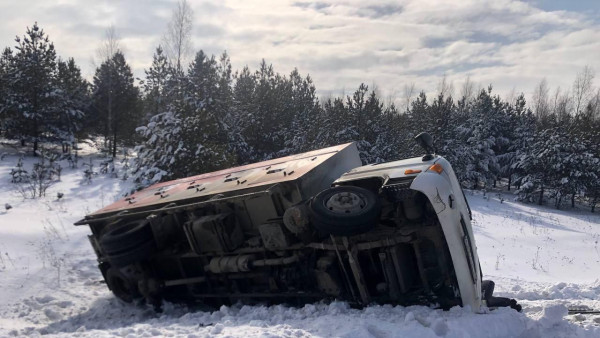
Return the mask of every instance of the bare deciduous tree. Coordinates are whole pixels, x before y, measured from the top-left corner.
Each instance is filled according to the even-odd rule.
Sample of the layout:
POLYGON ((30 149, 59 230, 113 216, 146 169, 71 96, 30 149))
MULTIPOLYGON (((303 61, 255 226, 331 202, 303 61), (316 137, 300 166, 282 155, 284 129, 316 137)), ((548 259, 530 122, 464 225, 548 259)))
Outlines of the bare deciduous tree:
POLYGON ((374 91, 377 96, 378 97, 382 97, 382 93, 379 87, 374 80, 372 83, 371 90, 373 93, 374 91))
POLYGON ((172 18, 168 25, 167 31, 163 39, 166 52, 170 62, 176 67, 177 71, 182 71, 182 65, 191 51, 191 36, 193 17, 193 11, 186 0, 182 0, 178 2, 176 9, 174 9, 172 18))
POLYGON ((555 91, 553 99, 553 104, 552 111, 559 119, 563 119, 570 114, 572 106, 571 103, 572 103, 571 98, 568 92, 561 92, 561 88, 559 86, 555 91))
POLYGON ((393 89, 388 93, 388 94, 385 101, 385 107, 388 108, 393 107, 391 106, 396 106, 397 94, 398 96, 397 90, 393 89))
POLYGON ((410 109, 410 105, 412 102, 413 97, 415 94, 415 84, 413 81, 410 85, 406 84, 404 86, 404 94, 405 112, 408 112, 410 109))
POLYGON ((508 103, 513 104, 514 104, 517 97, 516 92, 516 88, 513 86, 511 90, 507 93, 505 99, 508 103))
POLYGON ((97 56, 101 63, 112 58, 115 53, 120 50, 120 39, 116 32, 115 26, 111 25, 106 29, 104 39, 101 44, 98 48, 96 52, 97 56))
MULTIPOLYGON (((100 61, 97 67, 99 67, 101 63, 105 63, 112 68, 111 58, 120 50, 120 39, 117 34, 115 28, 112 24, 106 30, 104 39, 101 43, 96 52, 100 61)), ((112 103, 114 94, 112 91, 109 91, 107 97, 107 121, 105 121, 104 136, 105 136, 104 145, 106 149, 110 149, 111 147, 109 136, 111 132, 112 119, 113 115, 112 109, 113 105, 112 103)), ((112 87, 112 72, 109 72, 109 87, 112 87)))
POLYGON ((465 100, 466 101, 470 100, 473 96, 475 92, 474 91, 475 89, 474 84, 470 79, 470 75, 468 75, 461 87, 461 98, 465 100))
POLYGON ((539 83, 536 87, 533 94, 532 100, 534 112, 540 119, 544 119, 549 115, 550 111, 549 96, 548 98, 549 88, 546 80, 544 77, 539 83))
POLYGON ((599 87, 596 91, 596 92, 592 98, 589 102, 589 106, 591 110, 593 119, 600 119, 600 89, 599 87))
POLYGON ((446 74, 444 74, 442 78, 438 84, 438 89, 437 87, 438 94, 440 94, 444 96, 445 97, 453 96, 454 92, 454 86, 452 81, 449 81, 446 74))
POLYGON ((556 115, 557 113, 557 108, 560 100, 561 94, 561 90, 560 86, 556 88, 556 89, 553 96, 553 105, 552 110, 556 115))
POLYGON ((586 65, 581 72, 577 74, 576 78, 573 85, 573 97, 575 108, 575 114, 579 114, 583 110, 584 110, 588 102, 591 98, 594 92, 593 87, 594 72, 591 67, 586 65))

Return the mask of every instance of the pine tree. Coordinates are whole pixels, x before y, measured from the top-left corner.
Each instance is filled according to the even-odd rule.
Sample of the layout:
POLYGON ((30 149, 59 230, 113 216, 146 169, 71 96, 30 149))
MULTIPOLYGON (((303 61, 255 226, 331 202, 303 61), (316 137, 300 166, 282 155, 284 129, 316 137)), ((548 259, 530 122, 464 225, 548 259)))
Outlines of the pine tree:
POLYGON ((322 146, 330 146, 343 143, 351 142, 358 139, 358 134, 355 126, 350 119, 348 110, 344 103, 343 99, 338 97, 339 98, 329 99, 323 104, 323 113, 324 119, 322 125, 322 132, 319 137, 322 141, 322 146))
POLYGON ((0 56, 0 135, 7 137, 14 137, 17 129, 17 113, 14 105, 12 101, 13 96, 12 92, 13 88, 11 84, 15 73, 15 69, 13 52, 9 47, 5 48, 0 56))
MULTIPOLYGON (((407 137, 409 146, 409 150, 406 155, 409 157, 421 155, 422 151, 412 139, 421 132, 429 132, 434 129, 432 120, 430 116, 430 109, 425 92, 421 91, 417 97, 412 102, 410 109, 407 113, 408 117, 408 128, 407 137)), ((439 140, 435 143, 440 143, 439 140)))
POLYGON ((469 182, 475 189, 480 181, 486 183, 496 179, 496 175, 499 170, 498 160, 493 149, 496 144, 495 122, 493 118, 497 107, 494 106, 494 101, 491 95, 491 87, 486 90, 482 90, 477 98, 470 107, 469 118, 462 126, 458 134, 466 143, 466 156, 468 163, 464 171, 459 171, 457 175, 461 180, 469 182))
POLYGON ((216 170, 232 164, 236 161, 228 151, 224 120, 226 116, 219 98, 219 90, 220 72, 218 64, 214 56, 209 57, 200 50, 189 67, 185 84, 185 100, 182 115, 182 139, 184 146, 180 155, 177 176, 186 175, 216 170))
POLYGON ((158 46, 153 57, 153 61, 151 67, 145 71, 146 76, 143 83, 144 101, 144 114, 147 120, 157 114, 166 112, 170 103, 170 87, 175 71, 171 67, 165 54, 161 46, 158 46))
POLYGON ((363 126, 360 129, 360 133, 362 134, 361 139, 364 143, 364 145, 367 149, 363 161, 365 163, 374 163, 381 162, 385 159, 382 153, 382 149, 378 148, 376 144, 379 135, 384 131, 384 127, 382 124, 383 104, 376 95, 375 91, 371 91, 365 103, 364 110, 360 119, 363 126))
POLYGON ((545 194, 554 182, 559 163, 557 154, 560 150, 561 135, 557 135, 553 129, 547 129, 536 132, 533 138, 527 153, 521 155, 519 159, 518 166, 523 172, 523 176, 520 180, 519 199, 524 200, 532 201, 536 199, 535 194, 538 194, 537 201, 539 205, 543 204, 545 194))
POLYGON ((22 39, 17 37, 16 55, 14 57, 14 70, 9 79, 8 84, 12 89, 10 100, 17 113, 17 124, 19 128, 17 132, 22 138, 30 138, 33 142, 33 153, 37 156, 39 142, 51 126, 52 115, 56 112, 58 91, 55 85, 56 69, 56 53, 53 45, 42 29, 36 23, 30 28, 28 27, 25 35, 22 39))
POLYGON ((230 143, 233 147, 232 152, 237 156, 238 164, 244 164, 256 161, 256 153, 248 141, 246 131, 251 125, 254 116, 258 113, 255 104, 254 95, 256 84, 254 76, 246 65, 242 70, 235 78, 235 83, 233 86, 233 101, 229 123, 230 127, 229 131, 230 139, 230 143))
POLYGON ((226 53, 222 54, 218 62, 214 56, 209 57, 200 50, 190 65, 186 75, 181 77, 173 76, 171 81, 166 81, 164 93, 170 97, 165 112, 154 115, 146 126, 137 128, 145 140, 137 149, 140 156, 135 162, 136 179, 141 182, 153 182, 166 178, 177 178, 220 169, 238 163, 237 151, 244 151, 244 142, 240 135, 240 123, 236 123, 237 115, 232 107, 233 101, 232 77, 230 61, 226 53))
POLYGON ((118 50, 110 59, 106 60, 96 69, 93 84, 92 107, 96 114, 96 118, 98 125, 94 130, 98 132, 102 132, 107 140, 110 139, 110 150, 112 157, 116 157, 118 142, 132 143, 135 138, 135 129, 140 120, 139 97, 139 90, 134 84, 133 75, 129 66, 126 62, 123 53, 118 50))
POLYGON ((181 122, 180 115, 174 112, 170 111, 154 115, 146 126, 139 127, 136 131, 142 136, 144 140, 142 144, 138 145, 135 150, 138 155, 134 162, 134 180, 142 186, 146 186, 160 181, 166 178, 177 178, 174 168, 179 164, 177 160, 184 147, 183 141, 181 139, 181 122))
POLYGON ((309 75, 303 79, 296 68, 290 73, 289 81, 291 85, 288 100, 289 102, 288 111, 291 115, 291 122, 286 131, 285 140, 285 145, 288 153, 293 154, 302 152, 317 148, 317 133, 319 129, 318 122, 320 115, 319 103, 316 97, 316 90, 309 75))
POLYGON ((137 155, 133 162, 133 168, 134 180, 141 186, 147 186, 167 178, 171 178, 175 176, 172 170, 177 164, 177 159, 184 148, 183 142, 181 138, 182 121, 177 109, 183 106, 183 84, 185 76, 174 69, 169 63, 160 45, 156 50, 151 67, 145 71, 146 77, 143 83, 144 97, 144 115, 148 122, 143 126, 137 128, 136 132, 141 136, 143 141, 134 149, 137 155))
MULTIPOLYGON (((578 151, 577 153, 578 157, 575 161, 579 161, 579 165, 575 172, 572 173, 573 179, 577 180, 577 192, 588 199, 588 202, 594 212, 596 204, 600 199, 600 118, 596 118, 594 111, 595 107, 591 101, 585 111, 574 116, 571 129, 571 135, 576 138, 575 144, 578 151)), ((575 207, 575 195, 573 194, 571 200, 571 206, 575 207)))
MULTIPOLYGON (((457 155, 457 151, 460 151, 463 146, 458 142, 457 127, 462 125, 465 121, 461 118, 457 118, 456 106, 451 96, 446 97, 440 92, 429 108, 428 121, 430 129, 420 131, 428 131, 433 137, 435 141, 436 149, 441 155, 446 156, 451 160, 451 163, 455 163, 455 169, 462 167, 460 164, 461 156, 457 155)), ((421 130, 415 130, 416 134, 421 130)))
POLYGON ((235 87, 233 83, 233 77, 231 63, 228 55, 225 51, 220 58, 218 72, 219 74, 218 87, 215 106, 217 117, 219 115, 221 131, 226 139, 224 141, 227 145, 227 152, 234 164, 244 164, 248 162, 250 149, 242 134, 243 128, 243 120, 241 115, 235 104, 235 87))
POLYGON ((58 60, 56 85, 59 90, 57 97, 57 104, 58 110, 55 115, 55 122, 51 125, 56 126, 54 133, 59 136, 63 143, 63 152, 68 151, 68 147, 75 142, 76 134, 81 130, 86 111, 88 106, 89 96, 89 85, 87 81, 82 78, 80 69, 75 63, 74 59, 70 58, 65 62, 58 60))
POLYGON ((280 118, 278 110, 278 102, 279 98, 277 93, 280 76, 274 72, 272 65, 267 65, 266 61, 263 59, 260 65, 259 70, 255 72, 254 78, 256 82, 254 89, 253 102, 254 112, 249 118, 246 129, 244 131, 244 137, 253 148, 256 154, 257 160, 265 160, 274 157, 278 149, 283 143, 279 138, 281 135, 281 129, 285 122, 280 118))
POLYGON ((520 94, 515 101, 510 107, 508 119, 505 126, 509 127, 507 131, 509 142, 506 147, 506 151, 502 154, 498 155, 498 159, 500 166, 500 174, 504 177, 508 178, 508 183, 507 188, 510 192, 513 181, 520 185, 520 182, 525 173, 519 164, 520 159, 530 151, 530 145, 534 142, 535 122, 535 118, 531 110, 526 107, 526 102, 523 94, 520 94))
POLYGON ((377 135, 374 147, 376 151, 373 162, 377 163, 397 160, 406 157, 404 154, 408 151, 405 145, 412 143, 411 139, 409 143, 405 138, 408 132, 405 130, 406 122, 406 115, 398 112, 393 104, 384 110, 377 124, 377 135))

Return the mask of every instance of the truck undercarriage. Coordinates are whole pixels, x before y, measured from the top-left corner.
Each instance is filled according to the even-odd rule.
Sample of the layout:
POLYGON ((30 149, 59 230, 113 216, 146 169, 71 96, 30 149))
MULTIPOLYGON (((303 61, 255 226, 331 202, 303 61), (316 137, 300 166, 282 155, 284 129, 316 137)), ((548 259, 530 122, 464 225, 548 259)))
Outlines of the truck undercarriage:
MULTIPOLYGON (((440 226, 430 205, 416 193, 398 207, 388 201, 383 202, 381 222, 371 232, 350 236, 338 236, 307 232, 292 233, 281 216, 259 226, 258 231, 244 231, 237 220, 234 203, 218 202, 192 211, 155 214, 142 221, 121 220, 102 226, 92 227, 104 240, 99 243, 92 237, 92 242, 100 255, 101 269, 111 289, 121 298, 128 301, 141 295, 157 304, 161 297, 173 301, 199 300, 209 304, 230 303, 238 301, 304 303, 322 299, 342 299, 358 305, 365 305, 373 302, 400 304, 438 304, 445 308, 460 304, 452 265, 440 226), (405 217, 404 205, 421 208, 421 217, 411 220, 405 217), (111 243, 118 243, 114 252, 102 254, 111 243), (137 245, 127 241, 134 233, 138 239, 137 245), (422 205, 415 204, 415 200, 421 200, 422 205)), ((296 224, 306 222, 308 207, 303 204, 294 207, 296 224)))

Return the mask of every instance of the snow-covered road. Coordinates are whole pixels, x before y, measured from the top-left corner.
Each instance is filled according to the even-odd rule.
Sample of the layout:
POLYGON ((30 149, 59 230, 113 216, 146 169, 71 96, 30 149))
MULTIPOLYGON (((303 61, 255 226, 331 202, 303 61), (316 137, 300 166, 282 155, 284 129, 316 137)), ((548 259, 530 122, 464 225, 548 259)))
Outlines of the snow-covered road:
MULTIPOLYGON (((600 216, 588 212, 563 211, 511 202, 509 194, 502 197, 495 194, 484 197, 480 192, 467 194, 473 211, 477 245, 485 278, 495 280, 497 294, 516 298, 524 306, 523 314, 509 309, 500 309, 487 314, 474 314, 467 309, 454 308, 449 311, 436 310, 421 306, 406 307, 372 306, 362 309, 353 309, 343 302, 310 304, 300 308, 281 306, 242 306, 223 307, 218 311, 193 309, 180 305, 166 304, 163 314, 156 314, 150 308, 120 303, 107 289, 97 268, 94 254, 86 237, 89 231, 86 227, 75 227, 71 224, 87 213, 108 204, 131 187, 130 183, 101 176, 95 177, 89 185, 83 183, 83 168, 63 170, 61 182, 51 187, 46 198, 26 201, 9 181, 9 171, 16 165, 17 157, 8 156, 0 162, 0 336, 44 335, 89 337, 166 336, 200 337, 207 336, 284 337, 330 336, 363 337, 600 337, 600 315, 567 315, 567 306, 576 305, 600 309, 600 216), (9 203, 13 209, 3 210, 4 203, 9 203), (58 201, 58 191, 65 193, 58 201)), ((31 166, 32 160, 28 159, 25 166, 31 166)))

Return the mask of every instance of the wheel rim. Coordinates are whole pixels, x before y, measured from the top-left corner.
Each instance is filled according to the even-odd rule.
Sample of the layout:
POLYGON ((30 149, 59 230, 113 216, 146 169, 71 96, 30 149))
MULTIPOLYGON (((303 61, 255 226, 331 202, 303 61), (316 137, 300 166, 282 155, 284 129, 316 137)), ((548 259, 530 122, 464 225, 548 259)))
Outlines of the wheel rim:
POLYGON ((338 214, 353 214, 359 212, 365 208, 367 204, 366 199, 362 195, 349 192, 340 192, 332 195, 325 203, 325 207, 332 212, 338 214))

